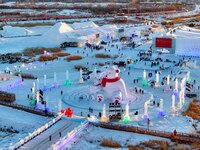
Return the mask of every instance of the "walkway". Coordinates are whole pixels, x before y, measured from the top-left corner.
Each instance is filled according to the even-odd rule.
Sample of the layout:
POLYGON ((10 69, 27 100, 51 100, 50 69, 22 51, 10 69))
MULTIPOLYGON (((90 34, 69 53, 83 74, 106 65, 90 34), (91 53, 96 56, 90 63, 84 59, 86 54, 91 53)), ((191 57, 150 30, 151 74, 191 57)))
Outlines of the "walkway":
POLYGON ((54 125, 53 126, 42 133, 35 138, 31 140, 27 143, 21 147, 20 146, 20 150, 45 150, 52 146, 51 145, 55 143, 59 140, 60 140, 60 134, 61 132, 61 137, 65 136, 69 132, 74 129, 74 128, 80 124, 81 123, 75 122, 70 121, 63 119, 59 121, 54 125), (51 137, 51 142, 50 139, 50 135, 51 137))

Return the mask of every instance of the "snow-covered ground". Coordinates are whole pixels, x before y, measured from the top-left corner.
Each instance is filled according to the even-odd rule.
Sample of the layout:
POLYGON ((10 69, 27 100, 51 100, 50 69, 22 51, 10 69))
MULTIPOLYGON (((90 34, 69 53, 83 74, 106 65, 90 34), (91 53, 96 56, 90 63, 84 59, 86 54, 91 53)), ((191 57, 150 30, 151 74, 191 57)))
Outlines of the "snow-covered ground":
MULTIPOLYGON (((96 67, 98 71, 103 68, 94 64, 97 63, 104 63, 108 61, 126 60, 130 58, 134 60, 139 59, 137 55, 140 50, 148 50, 151 45, 151 41, 134 49, 132 48, 128 48, 122 49, 122 45, 119 41, 112 43, 114 47, 110 45, 105 45, 106 51, 103 49, 98 51, 96 50, 92 51, 88 48, 84 49, 85 48, 66 48, 65 51, 71 54, 84 56, 82 60, 68 62, 62 58, 45 63, 39 62, 34 62, 30 64, 14 63, 16 64, 1 64, 0 69, 2 71, 8 67, 13 72, 16 67, 20 65, 22 72, 32 74, 38 77, 40 82, 38 87, 43 88, 44 86, 44 75, 47 74, 47 86, 51 87, 54 82, 54 72, 57 72, 57 81, 60 86, 58 89, 52 88, 45 92, 45 98, 49 107, 50 107, 51 111, 57 112, 62 108, 71 107, 73 110, 75 115, 79 115, 82 113, 86 117, 88 113, 88 108, 90 107, 94 108, 94 114, 98 115, 102 110, 103 103, 98 103, 94 97, 93 93, 98 90, 96 86, 94 86, 91 80, 86 81, 82 84, 79 84, 79 71, 74 69, 74 65, 82 65, 88 67, 92 72, 96 67), (115 55, 119 55, 122 57, 115 60, 111 58, 107 59, 95 58, 96 53, 107 53, 113 56, 115 55), (65 73, 67 69, 69 72, 69 78, 72 82, 72 86, 64 86, 66 74, 65 73), (121 50, 119 51, 116 47, 117 44, 121 50), (81 95, 85 99, 80 100, 81 95), (63 91, 63 95, 61 95, 61 91, 63 91)), ((143 76, 143 70, 146 69, 147 73, 153 73, 153 79, 155 79, 155 73, 156 67, 151 68, 149 62, 140 61, 136 63, 130 64, 125 68, 120 68, 121 70, 120 76, 124 79, 128 90, 129 98, 123 102, 123 107, 125 111, 125 104, 129 102, 130 108, 130 115, 132 120, 129 124, 146 128, 147 127, 145 122, 141 120, 144 112, 144 102, 149 99, 151 94, 153 94, 153 99, 158 103, 162 97, 164 103, 163 107, 164 109, 165 117, 158 116, 158 106, 149 105, 148 114, 151 119, 151 123, 150 128, 159 130, 172 132, 175 128, 179 132, 196 133, 191 123, 187 117, 183 117, 181 114, 187 107, 191 99, 187 98, 186 97, 184 107, 178 111, 177 115, 172 115, 171 110, 172 101, 171 98, 173 91, 163 92, 164 86, 161 85, 159 88, 153 88, 149 86, 145 87, 142 86, 142 80, 134 84, 133 80, 143 76), (135 87, 144 89, 144 94, 136 93, 134 91, 135 87), (134 112, 139 111, 139 121, 135 120, 134 112)), ((0 120, 7 119, 6 124, 7 126, 16 122, 16 127, 19 127, 20 123, 26 132, 33 130, 42 124, 47 121, 42 117, 33 115, 8 108, 2 107, 0 110, 7 115, 1 115, 0 120), (17 117, 13 118, 13 122, 9 122, 11 117, 6 117, 9 115, 15 115, 19 112, 23 114, 23 119, 17 117), (31 122, 26 122, 26 121, 31 118, 31 122)), ((21 38, 1 38, 0 41, 1 53, 14 52, 20 52, 26 47, 51 46, 55 43, 47 43, 45 42, 48 37, 40 38, 42 37, 23 37, 21 38)), ((116 139, 117 141, 121 139, 117 138, 121 136, 121 132, 114 132, 107 130, 95 128, 87 136, 82 138, 86 139, 82 141, 73 149, 80 149, 80 145, 85 145, 86 149, 98 148, 99 143, 97 142, 90 143, 88 139, 96 141, 105 137, 116 139)), ((28 94, 31 95, 31 89, 34 82, 38 82, 35 80, 25 80, 23 84, 19 87, 8 91, 16 94, 16 103, 30 106, 30 102, 27 97, 28 94)), ((160 62, 161 66, 163 64, 170 68, 165 70, 161 71, 160 80, 168 75, 174 77, 179 70, 184 68, 177 67, 172 63, 160 62)), ((140 135, 129 133, 125 133, 121 141, 123 145, 127 139, 131 139, 131 142, 136 143, 142 140, 153 139, 149 136, 140 135), (135 135, 132 138, 131 135, 135 135)), ((199 67, 200 63, 200 58, 190 58, 193 60, 197 60, 197 68, 186 68, 190 70, 190 76, 191 80, 196 80, 196 86, 199 86, 200 80, 199 75, 200 71, 199 67)), ((163 54, 160 56, 163 60, 167 59, 178 62, 181 57, 171 54, 163 54)), ((42 27, 35 27, 31 29, 38 32, 36 33, 44 33, 50 28, 45 26, 43 31, 42 27)), ((158 54, 154 53, 151 59, 157 59, 158 54)), ((108 103, 113 101, 108 101, 104 100, 108 111, 108 103)), ((158 34, 162 34, 164 31, 160 33, 151 34, 152 37, 158 34)), ((178 99, 176 99, 176 107, 178 103, 178 99)), ((111 42, 111 38, 106 40, 111 42)), ((13 140, 18 141, 18 137, 13 140)), ((24 132, 20 132, 22 136, 24 132)), ((172 81, 170 84, 174 84, 172 81)))
POLYGON ((22 111, 10 108, 4 107, 5 106, 0 106, 0 115, 1 113, 0 122, 0 128, 8 128, 12 127, 15 131, 16 130, 20 132, 18 133, 0 132, 1 136, 0 141, 0 147, 6 147, 10 145, 10 143, 14 144, 14 143, 18 142, 19 138, 21 139, 28 135, 28 134, 33 132, 34 130, 43 125, 51 119, 49 118, 36 115, 22 111))
POLYGON ((124 148, 120 148, 120 149, 125 150, 129 149, 126 147, 129 145, 136 145, 140 143, 142 141, 148 141, 149 139, 154 140, 160 140, 169 141, 169 140, 152 136, 145 135, 132 133, 119 131, 116 131, 105 129, 100 128, 92 127, 87 134, 79 139, 76 143, 72 149, 73 150, 80 150, 78 149, 87 150, 97 149, 100 150, 113 150, 113 148, 104 147, 100 146, 101 143, 103 139, 107 139, 109 140, 118 142, 124 148))
POLYGON ((39 27, 25 27, 27 28, 19 27, 5 26, 4 25, 3 30, 0 30, 0 34, 5 38, 10 38, 24 36, 30 36, 41 35, 48 31, 51 26, 42 26, 38 28, 39 27))

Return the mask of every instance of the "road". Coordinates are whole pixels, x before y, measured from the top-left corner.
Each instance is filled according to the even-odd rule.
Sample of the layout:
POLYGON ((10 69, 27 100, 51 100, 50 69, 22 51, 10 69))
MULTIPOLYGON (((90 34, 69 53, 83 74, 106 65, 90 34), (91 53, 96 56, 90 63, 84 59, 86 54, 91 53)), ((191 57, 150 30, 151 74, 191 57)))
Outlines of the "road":
POLYGON ((52 146, 51 145, 55 143, 60 139, 60 134, 59 134, 61 131, 61 137, 66 136, 68 132, 72 131, 75 127, 79 125, 81 123, 65 120, 63 119, 59 121, 54 125, 50 128, 45 131, 30 141, 21 147, 20 150, 45 150, 52 146), (50 135, 51 137, 51 142, 50 139, 50 135))

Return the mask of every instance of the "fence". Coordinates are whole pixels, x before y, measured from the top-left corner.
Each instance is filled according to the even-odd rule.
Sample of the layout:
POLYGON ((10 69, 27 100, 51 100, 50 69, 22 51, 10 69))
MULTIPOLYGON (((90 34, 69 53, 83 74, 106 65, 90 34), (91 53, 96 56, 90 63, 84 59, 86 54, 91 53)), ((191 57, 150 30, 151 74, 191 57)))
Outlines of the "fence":
POLYGON ((132 132, 141 134, 145 134, 149 135, 162 137, 165 138, 169 138, 173 141, 175 141, 183 143, 189 143, 200 142, 200 135, 194 134, 190 134, 179 132, 178 133, 173 139, 171 139, 173 132, 162 131, 158 130, 151 130, 143 128, 131 126, 125 125, 121 125, 109 123, 90 123, 93 124, 95 126, 96 126, 109 129, 124 131, 128 132, 132 132))
POLYGON ((53 150, 70 148, 72 146, 73 142, 77 136, 78 137, 81 134, 83 130, 87 128, 89 126, 89 122, 86 120, 77 127, 75 128, 64 137, 50 147, 49 150, 53 150), (70 143, 71 141, 71 145, 70 143))
POLYGON ((1 105, 13 108, 20 110, 21 110, 31 113, 43 116, 52 117, 56 116, 56 114, 51 112, 46 112, 42 110, 33 108, 33 107, 26 106, 17 104, 9 103, 1 101, 0 100, 0 105, 1 105))
POLYGON ((60 121, 62 116, 60 113, 58 116, 47 123, 33 132, 34 133, 31 133, 23 139, 19 140, 20 141, 15 144, 10 146, 9 149, 10 150, 16 150, 22 146, 26 143, 28 142, 43 132, 59 121, 60 121))

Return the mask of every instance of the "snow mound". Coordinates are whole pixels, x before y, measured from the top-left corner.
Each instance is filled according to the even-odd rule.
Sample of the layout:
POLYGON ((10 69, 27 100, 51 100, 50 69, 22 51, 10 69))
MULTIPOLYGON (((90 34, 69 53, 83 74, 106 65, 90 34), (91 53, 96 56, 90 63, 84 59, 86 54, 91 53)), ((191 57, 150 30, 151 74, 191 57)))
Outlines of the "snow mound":
POLYGON ((64 42, 66 41, 67 37, 66 33, 71 32, 73 32, 73 30, 70 26, 65 23, 60 22, 56 24, 52 27, 45 33, 44 33, 42 37, 43 37, 44 41, 49 43, 50 44, 54 43, 54 45, 59 45, 64 42))
POLYGON ((33 32, 24 28, 20 27, 5 26, 3 28, 2 36, 6 37, 10 37, 23 36, 29 35, 33 33, 33 32))
POLYGON ((62 22, 58 22, 60 23, 57 23, 47 31, 44 35, 50 35, 54 33, 55 34, 60 34, 68 32, 72 32, 74 30, 67 24, 62 22))

